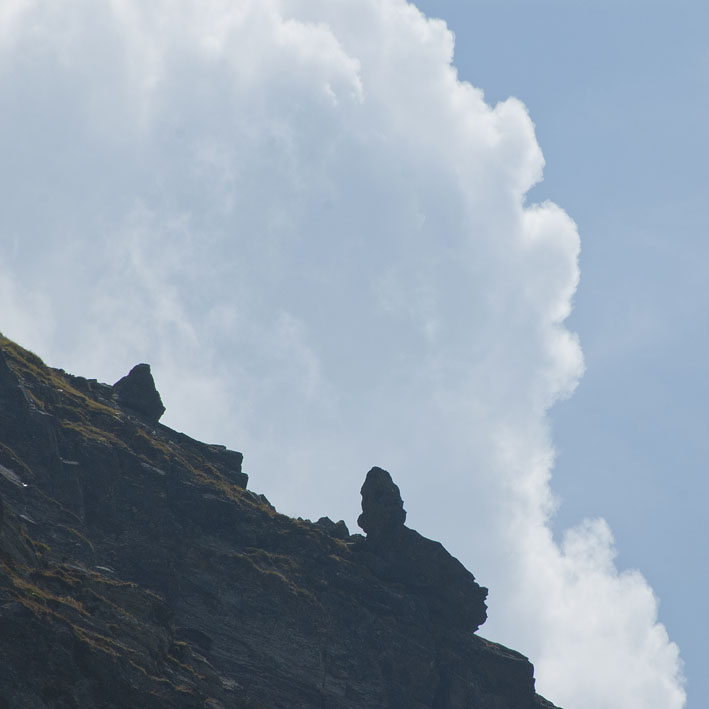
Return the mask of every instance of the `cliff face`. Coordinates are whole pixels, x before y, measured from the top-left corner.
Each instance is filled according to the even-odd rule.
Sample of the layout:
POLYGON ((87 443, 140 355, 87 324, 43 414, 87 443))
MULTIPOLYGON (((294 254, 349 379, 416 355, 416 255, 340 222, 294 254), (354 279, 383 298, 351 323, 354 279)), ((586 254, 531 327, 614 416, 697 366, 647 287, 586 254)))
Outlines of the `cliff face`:
POLYGON ((485 620, 485 589, 440 545, 407 528, 399 490, 385 471, 374 467, 365 478, 361 524, 368 536, 350 535, 343 522, 294 520, 276 512, 264 497, 248 491, 239 453, 193 440, 158 423, 163 408, 147 365, 139 365, 113 387, 50 369, 34 356, 0 335, 0 708, 97 707, 430 708, 530 709, 554 706, 534 693, 533 668, 524 656, 473 634, 485 620))

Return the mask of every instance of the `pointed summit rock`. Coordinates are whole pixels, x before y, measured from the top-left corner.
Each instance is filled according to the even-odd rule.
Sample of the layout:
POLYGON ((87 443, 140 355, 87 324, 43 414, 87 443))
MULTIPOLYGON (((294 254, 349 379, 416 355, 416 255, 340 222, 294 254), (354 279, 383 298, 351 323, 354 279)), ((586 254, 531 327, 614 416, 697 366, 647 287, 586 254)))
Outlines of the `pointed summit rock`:
POLYGON ((393 481, 389 473, 381 468, 373 467, 367 474, 365 481, 361 489, 362 503, 362 513, 357 520, 358 524, 367 534, 369 538, 374 539, 392 534, 398 529, 403 527, 406 519, 406 511, 404 510, 399 488, 393 481))
POLYGON ((402 585, 424 601, 430 614, 439 623, 473 633, 484 623, 487 617, 486 600, 488 589, 479 585, 472 574, 438 542, 429 539, 404 525, 406 516, 399 488, 386 470, 374 466, 368 473, 361 489, 363 511, 357 523, 368 534, 362 545, 362 552, 368 566, 379 578, 402 585))
POLYGON ((149 364, 142 363, 134 366, 127 375, 116 382, 113 386, 114 396, 119 405, 131 410, 145 418, 152 423, 157 423, 165 411, 160 395, 156 388, 149 364))

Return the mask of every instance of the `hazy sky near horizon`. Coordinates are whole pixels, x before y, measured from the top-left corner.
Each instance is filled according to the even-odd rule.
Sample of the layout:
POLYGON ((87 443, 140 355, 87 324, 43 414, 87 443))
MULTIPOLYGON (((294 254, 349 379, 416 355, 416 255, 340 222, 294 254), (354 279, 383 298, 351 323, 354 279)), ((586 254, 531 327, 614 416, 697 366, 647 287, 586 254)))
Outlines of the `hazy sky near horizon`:
POLYGON ((375 464, 389 469, 402 491, 410 525, 443 542, 490 588, 490 620, 480 633, 528 654, 536 666, 538 690, 566 709, 699 709, 708 701, 697 618, 704 618, 702 475, 706 470, 705 325, 707 48, 701 32, 708 11, 692 2, 666 10, 633 3, 489 2, 420 2, 418 8, 401 0, 213 0, 168 2, 7 0, 0 7, 0 182, 5 199, 0 217, 0 330, 67 371, 114 382, 138 361, 149 361, 168 409, 164 422, 191 435, 243 451, 252 486, 290 515, 344 517, 353 531, 364 473, 375 464), (685 704, 680 653, 686 663, 690 702, 685 704))

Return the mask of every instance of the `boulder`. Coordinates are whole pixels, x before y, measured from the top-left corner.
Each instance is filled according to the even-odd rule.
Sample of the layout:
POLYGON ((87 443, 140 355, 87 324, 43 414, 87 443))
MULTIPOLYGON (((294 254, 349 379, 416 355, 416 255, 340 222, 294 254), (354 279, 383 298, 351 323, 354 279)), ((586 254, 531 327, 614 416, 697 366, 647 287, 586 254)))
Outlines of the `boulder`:
POLYGON ((141 363, 133 367, 128 374, 116 382, 113 386, 114 397, 121 407, 129 409, 143 417, 151 423, 157 423, 165 411, 160 395, 156 388, 149 364, 141 363))
POLYGON ((361 489, 362 503, 362 512, 357 521, 358 525, 367 533, 368 538, 375 539, 392 535, 395 531, 403 527, 406 519, 406 515, 398 486, 394 483, 389 473, 381 468, 373 467, 367 474, 365 481, 361 489))

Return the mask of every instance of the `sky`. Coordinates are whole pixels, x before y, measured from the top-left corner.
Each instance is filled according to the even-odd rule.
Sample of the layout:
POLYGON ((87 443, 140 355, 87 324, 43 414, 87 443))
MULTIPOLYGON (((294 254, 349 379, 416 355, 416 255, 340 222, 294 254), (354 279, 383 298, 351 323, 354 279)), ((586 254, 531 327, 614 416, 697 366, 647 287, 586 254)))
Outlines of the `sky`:
POLYGON ((195 437, 243 451, 251 486, 291 516, 344 518, 355 532, 361 482, 372 464, 388 468, 401 489, 411 527, 444 543, 490 589, 488 621, 480 633, 526 653, 535 664, 538 691, 566 709, 698 709, 709 701, 701 647, 707 580, 703 566, 706 355, 706 135, 708 50, 701 34, 709 12, 697 3, 659 4, 503 0, 492 2, 373 0, 176 0, 142 4, 134 0, 5 0, 0 9, 0 331, 66 370, 113 383, 139 361, 149 361, 167 409, 163 422, 195 437))

